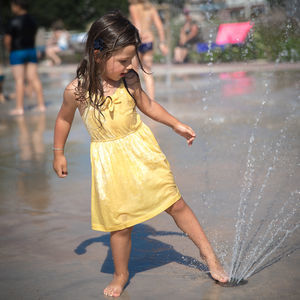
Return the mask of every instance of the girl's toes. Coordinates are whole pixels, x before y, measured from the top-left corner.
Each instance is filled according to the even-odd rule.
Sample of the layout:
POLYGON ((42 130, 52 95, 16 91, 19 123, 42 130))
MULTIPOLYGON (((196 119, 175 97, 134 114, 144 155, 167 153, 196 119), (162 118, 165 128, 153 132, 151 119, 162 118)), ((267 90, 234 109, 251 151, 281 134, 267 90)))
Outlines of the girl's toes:
POLYGON ((110 296, 110 289, 106 288, 105 290, 104 288, 104 295, 106 296, 110 296))
POLYGON ((229 280, 224 277, 220 277, 218 281, 220 281, 221 283, 225 283, 229 280))
POLYGON ((214 277, 215 279, 216 280, 220 282, 223 283, 229 282, 227 281, 229 280, 227 276, 220 275, 216 275, 216 273, 214 277))
POLYGON ((119 297, 120 295, 119 291, 118 293, 117 290, 115 290, 113 291, 111 296, 115 297, 119 297))

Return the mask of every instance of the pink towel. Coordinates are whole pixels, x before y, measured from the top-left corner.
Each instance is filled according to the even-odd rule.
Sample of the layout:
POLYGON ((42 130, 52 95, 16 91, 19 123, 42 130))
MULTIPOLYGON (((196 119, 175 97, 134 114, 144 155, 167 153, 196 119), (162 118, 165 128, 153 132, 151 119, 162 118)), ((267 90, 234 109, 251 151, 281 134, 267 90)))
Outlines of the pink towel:
POLYGON ((250 22, 232 23, 220 24, 219 27, 216 39, 216 44, 220 45, 229 44, 237 44, 244 43, 247 36, 250 30, 253 26, 253 22, 248 21, 250 22))

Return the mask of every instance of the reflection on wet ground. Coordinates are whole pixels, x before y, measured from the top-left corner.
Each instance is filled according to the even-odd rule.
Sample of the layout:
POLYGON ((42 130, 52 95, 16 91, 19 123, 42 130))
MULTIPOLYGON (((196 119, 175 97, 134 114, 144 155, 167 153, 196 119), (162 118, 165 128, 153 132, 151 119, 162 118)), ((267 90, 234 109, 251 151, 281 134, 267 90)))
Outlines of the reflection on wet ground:
MULTIPOLYGON (((100 291, 110 279, 113 271, 109 235, 90 230, 90 185, 89 140, 78 114, 75 119, 66 149, 69 166, 69 176, 63 180, 57 178, 52 170, 52 137, 55 118, 61 103, 63 89, 75 74, 61 70, 41 74, 47 107, 46 115, 34 112, 34 99, 27 98, 25 103, 26 113, 23 117, 8 118, 7 111, 14 106, 13 100, 1 105, 0 118, 0 176, 1 284, 0 299, 104 299, 100 291)), ((254 171, 255 179, 252 195, 257 195, 257 187, 264 181, 265 168, 271 164, 281 132, 285 132, 276 169, 270 178, 264 194, 265 203, 259 209, 256 222, 262 222, 270 217, 271 209, 278 209, 286 197, 299 186, 299 92, 300 72, 296 70, 272 72, 259 70, 250 72, 238 71, 187 75, 177 73, 156 76, 157 100, 173 114, 193 127, 197 134, 197 142, 189 149, 182 138, 175 135, 169 128, 143 118, 151 127, 170 162, 177 182, 185 199, 195 211, 221 259, 228 265, 234 236, 234 226, 250 137, 257 116, 261 111, 261 119, 255 133, 255 146, 253 152, 257 164, 254 171), (264 99, 267 103, 262 107, 264 99)), ((131 281, 121 299, 253 299, 260 295, 260 299, 296 299, 300 297, 297 285, 299 278, 299 234, 294 234, 283 247, 280 258, 249 279, 248 284, 234 289, 225 289, 217 285, 209 278, 196 250, 186 236, 182 235, 165 213, 135 228, 133 235, 133 249, 131 261, 131 281)), ((13 82, 8 76, 5 85, 6 93, 13 92, 13 82)))

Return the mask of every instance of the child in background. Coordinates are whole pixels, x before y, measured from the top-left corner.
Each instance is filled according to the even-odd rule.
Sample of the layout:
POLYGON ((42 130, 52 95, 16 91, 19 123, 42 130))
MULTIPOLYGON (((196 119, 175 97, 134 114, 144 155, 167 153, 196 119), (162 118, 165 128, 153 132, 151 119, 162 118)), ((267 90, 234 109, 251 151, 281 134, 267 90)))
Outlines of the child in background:
POLYGON ((149 219, 164 211, 171 215, 179 228, 186 233, 198 248, 202 257, 206 262, 214 279, 226 283, 228 279, 195 215, 183 199, 176 185, 168 162, 149 128, 141 120, 136 107, 149 117, 170 127, 187 140, 188 145, 192 145, 195 138, 194 131, 171 115, 159 104, 149 97, 142 89, 138 75, 132 68, 132 62, 137 53, 140 42, 138 31, 127 19, 116 11, 105 15, 93 23, 88 33, 84 58, 77 69, 77 76, 65 89, 63 103, 57 117, 54 135, 54 156, 53 167, 59 177, 64 178, 68 174, 67 163, 64 153, 64 147, 77 107, 91 137, 90 153, 92 170, 91 206, 92 229, 111 233, 110 240, 115 270, 112 282, 104 290, 104 294, 115 297, 120 296, 129 278, 128 265, 131 248, 131 233, 133 226, 149 219))
POLYGON ((66 31, 64 27, 64 23, 60 20, 57 21, 52 24, 52 28, 53 32, 48 42, 47 43, 46 52, 46 56, 51 59, 51 63, 52 63, 56 65, 60 65, 61 63, 61 59, 58 54, 59 53, 68 49, 69 47, 69 36, 70 38, 68 31, 66 31))

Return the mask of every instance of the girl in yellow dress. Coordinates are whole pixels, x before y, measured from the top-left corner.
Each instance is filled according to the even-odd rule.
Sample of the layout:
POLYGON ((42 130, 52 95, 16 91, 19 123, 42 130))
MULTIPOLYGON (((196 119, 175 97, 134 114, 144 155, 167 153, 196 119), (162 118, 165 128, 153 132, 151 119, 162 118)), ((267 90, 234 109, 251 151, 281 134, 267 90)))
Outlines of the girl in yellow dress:
POLYGON ((56 120, 54 136, 54 156, 53 167, 59 177, 63 178, 68 175, 64 147, 77 107, 91 137, 90 155, 92 170, 91 206, 92 228, 95 230, 112 232, 110 240, 115 270, 113 280, 104 290, 105 295, 117 297, 121 294, 128 280, 128 263, 131 247, 131 233, 133 226, 149 219, 164 211, 171 215, 180 229, 185 232, 200 250, 200 254, 206 262, 214 279, 223 282, 229 281, 197 219, 188 205, 184 202, 176 185, 167 160, 150 130, 141 120, 136 107, 149 117, 170 127, 177 133, 185 138, 190 146, 196 137, 194 131, 171 115, 160 105, 146 95, 141 86, 137 73, 132 70, 132 62, 137 53, 140 40, 137 29, 117 11, 105 15, 93 23, 88 33, 84 58, 77 69, 77 76, 64 90, 64 99, 56 120))

